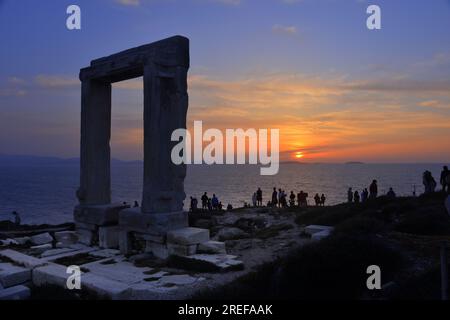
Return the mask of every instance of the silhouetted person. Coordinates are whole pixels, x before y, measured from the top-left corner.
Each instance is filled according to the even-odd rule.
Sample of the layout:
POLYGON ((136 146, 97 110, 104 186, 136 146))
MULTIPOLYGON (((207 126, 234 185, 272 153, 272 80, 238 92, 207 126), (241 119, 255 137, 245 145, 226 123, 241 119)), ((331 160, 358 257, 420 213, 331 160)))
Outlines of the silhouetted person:
POLYGON ((276 207, 278 202, 278 194, 275 187, 273 189, 272 198, 271 205, 274 207, 276 207))
POLYGON ((377 180, 373 180, 370 186, 369 187, 369 198, 371 199, 375 199, 377 197, 378 193, 378 191, 377 180))
POLYGON ((202 209, 205 210, 208 208, 208 199, 207 192, 206 192, 202 195, 201 199, 202 203, 202 209))
POLYGON ((307 205, 307 200, 308 194, 304 192, 303 191, 302 189, 299 194, 297 196, 298 202, 300 207, 306 207, 307 205))
POLYGON ((395 192, 394 192, 392 187, 390 187, 389 190, 386 195, 387 195, 387 197, 391 198, 395 198, 396 196, 395 192))
POLYGON ((282 205, 282 195, 283 197, 282 191, 281 189, 277 189, 279 190, 278 193, 278 206, 281 207, 282 205))
POLYGON ((221 211, 222 211, 223 207, 223 206, 222 202, 219 202, 218 206, 218 210, 221 211))
POLYGON ((286 199, 287 195, 285 191, 283 190, 281 190, 281 199, 280 201, 281 207, 286 208, 287 206, 287 201, 286 199))
POLYGON ((219 200, 216 196, 214 193, 211 201, 212 209, 217 210, 218 208, 219 200))
POLYGON ((213 207, 212 209, 212 202, 210 198, 208 198, 207 203, 207 209, 210 211, 212 211, 213 207))
POLYGON ((353 201, 353 193, 352 188, 349 188, 347 193, 347 197, 348 203, 352 203, 353 201))
POLYGON ((289 196, 290 200, 289 203, 291 207, 294 207, 295 205, 295 201, 296 197, 293 191, 290 192, 290 198, 289 196))
POLYGON ((12 214, 14 217, 14 222, 16 226, 20 226, 21 224, 21 219, 19 213, 15 211, 13 211, 12 214))
POLYGON ((191 196, 190 199, 190 208, 191 212, 193 212, 197 211, 198 204, 198 200, 195 198, 191 196))
POLYGON ((361 193, 361 202, 363 202, 367 201, 369 196, 369 193, 366 187, 361 193))
POLYGON ((262 196, 262 191, 258 186, 257 195, 257 206, 262 206, 263 197, 262 196))
POLYGON ((448 191, 450 191, 450 172, 447 166, 444 166, 440 176, 440 183, 444 192, 447 190, 448 191))
POLYGON ((326 201, 326 198, 324 194, 322 194, 321 197, 321 205, 324 206, 326 201))
POLYGON ((257 205, 257 195, 255 191, 252 196, 252 201, 253 207, 256 207, 257 205))
POLYGON ((134 201, 134 206, 135 208, 139 207, 139 205, 138 201, 134 201))
POLYGON ((360 203, 360 196, 358 191, 356 190, 354 193, 353 200, 354 198, 354 203, 360 203))
POLYGON ((227 207, 227 211, 229 211, 233 210, 233 208, 231 204, 228 204, 227 207))
POLYGON ((435 192, 436 185, 437 185, 435 180, 430 171, 426 170, 423 174, 423 182, 426 194, 435 192))
POLYGON ((308 206, 308 202, 307 197, 308 199, 308 194, 309 193, 305 192, 303 198, 303 204, 306 208, 308 206))
POLYGON ((321 201, 320 198, 319 194, 317 192, 315 196, 314 195, 315 205, 318 206, 319 206, 321 201))

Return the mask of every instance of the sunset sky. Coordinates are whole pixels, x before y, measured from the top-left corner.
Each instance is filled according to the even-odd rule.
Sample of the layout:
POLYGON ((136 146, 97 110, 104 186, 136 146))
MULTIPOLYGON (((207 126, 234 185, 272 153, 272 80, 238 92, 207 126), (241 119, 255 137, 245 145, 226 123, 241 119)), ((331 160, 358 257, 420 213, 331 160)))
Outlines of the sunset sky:
MULTIPOLYGON (((69 157, 79 157, 80 90, 79 69, 88 65, 90 60, 178 34, 189 38, 191 47, 191 68, 189 74, 189 96, 188 127, 196 120, 202 120, 205 127, 224 128, 279 128, 282 159, 315 162, 367 161, 372 162, 450 162, 450 0, 372 0, 151 0, 136 0, 34 1, 0 0, 0 154, 24 154, 69 157), (66 29, 66 7, 71 4, 79 4, 82 12, 82 30, 72 31, 66 29), (366 9, 369 4, 378 4, 382 11, 382 30, 371 31, 366 28, 366 9)), ((142 158, 142 89, 141 78, 115 84, 113 92, 112 156, 128 160, 142 158)))

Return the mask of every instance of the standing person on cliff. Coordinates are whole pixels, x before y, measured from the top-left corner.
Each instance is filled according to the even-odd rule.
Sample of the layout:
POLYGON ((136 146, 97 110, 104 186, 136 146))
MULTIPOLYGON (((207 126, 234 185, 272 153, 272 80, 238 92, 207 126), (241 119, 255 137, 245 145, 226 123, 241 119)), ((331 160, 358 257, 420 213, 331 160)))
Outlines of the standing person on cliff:
POLYGON ((276 190, 276 186, 275 188, 274 186, 272 196, 272 200, 271 205, 274 207, 276 207, 278 202, 278 194, 276 190))
POLYGON ((351 186, 348 190, 347 195, 348 203, 352 203, 353 201, 353 192, 351 186))
POLYGON ((262 191, 260 187, 258 187, 258 189, 256 193, 257 195, 257 206, 262 206, 263 197, 262 196, 262 191))
POLYGON ((205 210, 208 208, 208 199, 207 192, 206 192, 202 195, 201 199, 202 203, 202 209, 205 210))
POLYGON ((19 213, 15 211, 13 211, 12 214, 14 217, 14 223, 16 226, 20 226, 21 224, 21 219, 19 213))
POLYGON ((442 187, 442 191, 450 191, 449 178, 450 180, 450 171, 447 166, 444 166, 440 176, 440 183, 442 187))
POLYGON ((256 207, 257 205, 257 194, 255 191, 252 196, 252 201, 253 207, 256 207))
POLYGON ((358 191, 356 190, 354 193, 353 199, 354 197, 354 203, 360 203, 360 196, 358 191))
POLYGON ((321 199, 321 205, 324 206, 325 206, 326 198, 324 194, 322 194, 321 197, 320 201, 321 199))
POLYGON ((377 180, 373 180, 369 188, 369 199, 375 199, 377 197, 378 191, 377 180))

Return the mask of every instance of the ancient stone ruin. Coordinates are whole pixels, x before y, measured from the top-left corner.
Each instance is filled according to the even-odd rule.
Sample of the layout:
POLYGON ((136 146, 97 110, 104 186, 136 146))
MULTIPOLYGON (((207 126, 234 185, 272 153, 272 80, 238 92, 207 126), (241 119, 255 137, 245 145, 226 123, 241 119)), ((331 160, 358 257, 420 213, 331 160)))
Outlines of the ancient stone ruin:
POLYGON ((237 211, 211 213, 195 212, 189 216, 193 227, 189 227, 187 212, 183 212, 185 165, 174 165, 170 156, 173 145, 171 134, 173 130, 186 127, 186 115, 188 106, 187 73, 189 66, 189 39, 177 36, 92 61, 90 66, 81 70, 80 77, 82 84, 81 127, 81 167, 80 186, 77 192, 79 203, 74 209, 75 231, 72 224, 49 227, 37 227, 30 230, 7 230, 0 234, 0 299, 27 299, 35 288, 53 286, 68 289, 68 267, 79 266, 82 291, 95 294, 99 298, 124 299, 186 299, 213 287, 221 286, 255 270, 257 266, 288 253, 292 246, 327 237, 331 231, 330 227, 316 226, 305 227, 304 232, 311 235, 310 239, 299 237, 302 228, 295 224, 295 213, 279 215, 274 208, 243 208, 237 211), (143 75, 144 87, 144 182, 141 207, 135 208, 111 202, 110 167, 111 83, 143 75))
MULTIPOLYGON (((144 251, 150 251, 160 258, 167 257, 170 252, 166 244, 167 232, 188 227, 187 213, 183 212, 184 188, 184 180, 186 173, 186 165, 174 165, 171 160, 171 150, 174 144, 171 140, 173 130, 186 127, 186 118, 188 106, 187 81, 187 74, 189 66, 189 41, 186 37, 177 36, 125 51, 92 61, 89 67, 80 70, 80 79, 82 83, 81 116, 81 166, 80 187, 76 194, 80 203, 75 209, 74 216, 80 241, 88 245, 97 244, 105 248, 113 248, 119 246, 122 253, 130 253, 140 243, 144 251), (143 75, 144 93, 144 181, 142 197, 142 206, 138 208, 129 208, 121 204, 111 204, 110 162, 111 110, 111 83, 135 78, 143 75)), ((185 229, 181 231, 188 237, 197 237, 203 242, 209 239, 208 230, 185 229)), ((192 241, 187 240, 185 248, 175 248, 187 252, 195 252, 192 241)))

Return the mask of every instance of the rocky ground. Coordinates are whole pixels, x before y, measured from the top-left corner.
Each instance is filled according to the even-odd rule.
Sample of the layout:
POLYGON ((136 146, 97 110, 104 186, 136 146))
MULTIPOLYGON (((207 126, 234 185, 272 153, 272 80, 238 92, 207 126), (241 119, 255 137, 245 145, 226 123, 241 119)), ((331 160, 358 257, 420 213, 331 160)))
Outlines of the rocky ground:
POLYGON ((226 255, 222 247, 208 248, 195 259, 181 256, 172 256, 167 260, 159 260, 149 254, 122 255, 116 250, 87 247, 75 242, 73 225, 25 227, 15 231, 12 225, 0 225, 0 237, 3 246, 0 251, 0 296, 8 290, 9 297, 40 299, 50 298, 85 299, 184 299, 195 298, 218 299, 254 298, 308 299, 439 299, 440 291, 439 255, 442 243, 450 244, 450 218, 443 204, 445 195, 438 193, 421 197, 389 199, 384 197, 362 204, 344 204, 328 207, 288 208, 242 208, 227 212, 199 212, 190 215, 190 226, 210 229, 211 239, 226 243, 226 255), (81 265, 83 291, 75 292, 63 289, 67 277, 66 268, 70 265, 81 265), (373 264, 380 266, 382 273, 382 290, 368 291, 366 267, 373 264))
POLYGON ((91 298, 135 299, 187 299, 203 291, 222 286, 256 270, 257 267, 282 257, 294 247, 300 246, 311 241, 308 237, 300 237, 301 231, 299 225, 295 223, 296 214, 292 212, 280 212, 276 209, 236 209, 232 212, 198 213, 191 215, 190 222, 191 226, 210 229, 212 240, 218 240, 226 243, 226 254, 208 254, 207 247, 205 254, 196 255, 197 260, 175 255, 164 261, 157 259, 150 254, 138 254, 125 257, 117 250, 86 246, 78 243, 71 224, 56 226, 23 226, 18 229, 10 223, 2 223, 0 234, 1 239, 0 258, 0 282, 3 286, 3 296, 11 298, 74 298, 78 299, 91 298), (66 272, 69 265, 79 265, 83 273, 81 278, 86 292, 79 293, 62 289, 68 276, 66 272))

